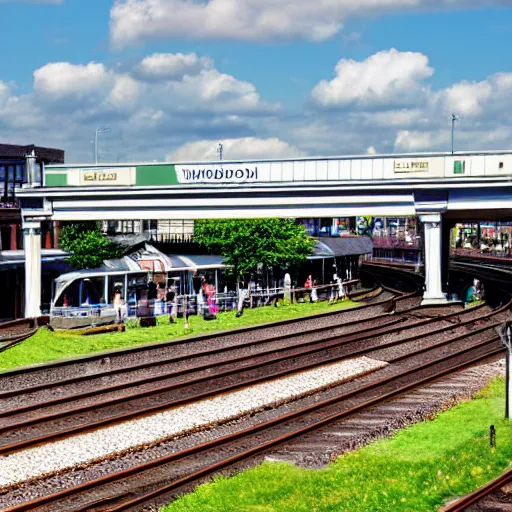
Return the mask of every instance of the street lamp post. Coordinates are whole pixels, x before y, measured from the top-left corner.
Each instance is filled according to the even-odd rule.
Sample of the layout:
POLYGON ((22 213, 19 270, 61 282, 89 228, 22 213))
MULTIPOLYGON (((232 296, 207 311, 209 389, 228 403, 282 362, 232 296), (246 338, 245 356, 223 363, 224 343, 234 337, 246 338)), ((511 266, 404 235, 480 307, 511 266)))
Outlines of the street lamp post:
POLYGON ((99 133, 103 133, 110 132, 111 131, 110 127, 97 127, 95 133, 95 162, 97 165, 98 161, 98 135, 99 133))
POLYGON ((453 113, 451 117, 452 126, 451 135, 451 142, 452 154, 454 154, 454 132, 455 122, 459 120, 458 116, 454 113, 453 113))

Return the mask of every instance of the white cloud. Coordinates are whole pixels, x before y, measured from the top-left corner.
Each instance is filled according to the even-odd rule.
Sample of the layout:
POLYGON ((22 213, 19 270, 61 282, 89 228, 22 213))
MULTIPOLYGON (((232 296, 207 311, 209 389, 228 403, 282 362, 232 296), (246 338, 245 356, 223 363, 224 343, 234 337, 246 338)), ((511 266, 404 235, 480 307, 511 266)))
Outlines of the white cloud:
MULTIPOLYGON (((246 138, 228 139, 222 141, 223 147, 223 155, 225 160, 242 160, 261 159, 284 158, 291 158, 305 156, 306 153, 291 145, 275 137, 266 139, 251 137, 246 138)), ((185 144, 173 152, 167 155, 167 160, 174 161, 215 160, 219 158, 217 151, 219 141, 213 140, 202 140, 185 144)))
POLYGON ((377 53, 360 62, 343 59, 339 61, 335 68, 336 77, 329 81, 323 80, 315 86, 312 92, 312 96, 315 103, 323 107, 332 107, 351 106, 363 107, 396 104, 409 104, 422 102, 422 82, 433 74, 434 70, 428 65, 428 58, 421 53, 401 52, 395 49, 377 53))
POLYGON ((478 7, 503 4, 502 0, 313 0, 126 0, 115 0, 110 15, 110 25, 111 39, 116 46, 121 46, 139 41, 160 38, 212 39, 258 41, 299 39, 311 41, 323 41, 340 32, 346 19, 354 16, 371 17, 393 11, 478 7))
POLYGON ((512 95, 512 73, 497 73, 477 82, 462 81, 436 91, 429 81, 434 72, 426 56, 420 53, 404 52, 393 49, 378 53, 360 61, 341 60, 336 66, 334 79, 321 81, 312 91, 313 105, 317 108, 307 114, 309 118, 302 127, 290 126, 288 140, 312 153, 365 153, 369 147, 378 147, 380 152, 405 151, 428 151, 449 150, 451 146, 451 115, 454 111, 460 118, 456 126, 455 149, 508 149, 512 147, 512 107, 509 100, 512 95))
POLYGON ((203 70, 208 70, 213 68, 213 60, 207 57, 198 57, 196 53, 185 54, 179 53, 175 54, 169 53, 156 53, 145 58, 141 61, 140 65, 135 68, 134 73, 138 78, 149 81, 176 80, 182 79, 184 75, 196 75, 203 70))
POLYGON ((34 90, 38 93, 51 99, 70 98, 74 98, 78 99, 101 93, 115 81, 114 75, 111 71, 107 70, 104 64, 92 62, 86 65, 76 65, 66 62, 53 62, 45 65, 34 72, 34 90))
POLYGON ((161 160, 176 147, 173 159, 215 159, 218 140, 223 141, 225 158, 274 158, 303 155, 363 154, 375 148, 381 153, 396 151, 433 151, 450 149, 450 118, 453 111, 460 116, 455 135, 455 149, 512 149, 512 73, 497 73, 475 82, 461 81, 440 89, 432 86, 430 79, 433 71, 426 55, 389 49, 357 62, 342 61, 338 68, 349 69, 361 87, 351 86, 346 73, 336 74, 335 94, 329 91, 337 103, 328 105, 306 104, 301 113, 287 111, 262 99, 254 84, 220 72, 209 58, 192 54, 166 54, 153 60, 154 54, 129 68, 124 62, 111 67, 97 62, 78 64, 66 62, 49 63, 34 72, 33 90, 20 94, 15 83, 0 81, 0 138, 67 149, 67 161, 91 162, 94 131, 97 126, 109 125, 113 130, 100 138, 100 160, 105 161, 161 160), (143 67, 147 73, 144 77, 140 74, 143 67))
POLYGON ((164 58, 152 56, 129 69, 121 64, 111 68, 103 63, 76 64, 68 62, 49 63, 34 71, 33 90, 17 96, 15 84, 0 82, 0 137, 17 137, 21 140, 35 140, 38 144, 68 149, 67 158, 72 161, 90 161, 90 140, 96 126, 109 125, 113 130, 101 137, 105 147, 118 147, 114 152, 103 151, 104 160, 129 160, 163 158, 165 149, 177 147, 187 141, 219 136, 227 139, 238 136, 249 136, 262 121, 278 112, 279 106, 263 101, 254 85, 217 70, 211 58, 194 55, 165 54, 164 58), (140 74, 142 68, 148 73, 143 79, 140 74))

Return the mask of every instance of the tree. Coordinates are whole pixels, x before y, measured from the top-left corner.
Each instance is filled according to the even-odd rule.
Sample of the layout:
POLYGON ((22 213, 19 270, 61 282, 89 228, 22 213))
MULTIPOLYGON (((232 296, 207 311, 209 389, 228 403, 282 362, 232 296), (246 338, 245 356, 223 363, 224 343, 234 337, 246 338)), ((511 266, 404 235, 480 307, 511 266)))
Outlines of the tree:
POLYGON ((282 219, 268 218, 264 219, 207 220, 195 221, 194 232, 194 240, 211 252, 224 255, 224 264, 233 265, 235 274, 238 278, 256 269, 259 263, 265 268, 276 266, 294 266, 305 260, 311 253, 315 243, 314 238, 308 236, 303 225, 297 225, 293 219, 282 219))
POLYGON ((123 255, 123 248, 118 244, 109 239, 102 233, 100 224, 94 221, 73 223, 63 226, 60 237, 60 245, 63 250, 71 253, 69 260, 72 266, 78 269, 90 269, 100 267, 105 259, 117 258, 123 255))

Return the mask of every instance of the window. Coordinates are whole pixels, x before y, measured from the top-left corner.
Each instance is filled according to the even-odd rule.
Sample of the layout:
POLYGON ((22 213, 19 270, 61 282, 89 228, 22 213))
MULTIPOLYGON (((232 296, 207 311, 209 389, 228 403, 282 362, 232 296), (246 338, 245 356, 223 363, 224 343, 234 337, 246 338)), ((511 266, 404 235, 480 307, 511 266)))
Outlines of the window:
POLYGON ((504 162, 499 162, 499 169, 503 169, 504 167, 504 162))
POLYGON ((456 174, 465 174, 465 161, 456 160, 454 163, 453 173, 456 174))

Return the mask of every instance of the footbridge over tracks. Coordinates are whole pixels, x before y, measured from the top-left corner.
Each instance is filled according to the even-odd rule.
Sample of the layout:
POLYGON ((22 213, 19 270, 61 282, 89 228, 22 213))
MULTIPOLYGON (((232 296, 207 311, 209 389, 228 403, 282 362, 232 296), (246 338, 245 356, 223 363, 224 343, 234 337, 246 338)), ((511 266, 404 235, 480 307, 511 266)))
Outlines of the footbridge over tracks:
POLYGON ((512 151, 496 152, 470 152, 301 158, 284 160, 232 161, 210 162, 46 166, 40 180, 29 161, 29 185, 17 193, 22 211, 26 265, 26 316, 39 316, 40 276, 40 223, 45 220, 66 221, 95 220, 153 220, 178 219, 282 217, 303 218, 371 215, 376 216, 418 216, 424 225, 426 278, 425 303, 443 302, 441 270, 448 258, 446 249, 450 225, 458 220, 512 219, 512 151))

